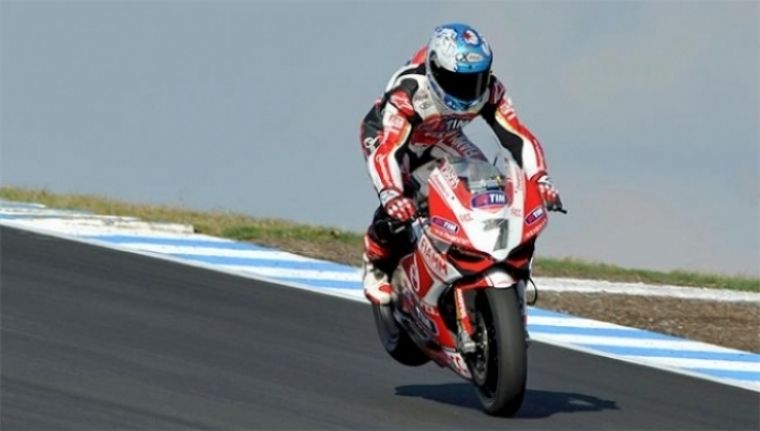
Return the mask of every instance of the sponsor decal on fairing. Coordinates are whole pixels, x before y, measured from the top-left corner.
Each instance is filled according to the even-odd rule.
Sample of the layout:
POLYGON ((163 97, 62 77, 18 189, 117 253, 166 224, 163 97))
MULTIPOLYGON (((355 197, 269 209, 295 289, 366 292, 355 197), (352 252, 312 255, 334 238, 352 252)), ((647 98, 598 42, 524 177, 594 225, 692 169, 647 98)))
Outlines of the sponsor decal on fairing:
POLYGON ((525 218, 525 223, 529 225, 534 223, 541 218, 545 216, 545 212, 544 207, 540 206, 536 208, 525 218))
POLYGON ((456 189, 459 184, 460 180, 457 174, 449 163, 445 163, 440 170, 441 174, 444 178, 449 186, 453 189, 456 189))
POLYGON ((471 206, 474 208, 480 208, 484 209, 493 208, 498 208, 502 207, 507 204, 506 194, 502 191, 488 191, 476 195, 471 198, 471 206))
POLYGON ((419 292, 420 286, 420 281, 419 270, 415 259, 413 259, 411 264, 409 270, 408 278, 412 288, 415 292, 419 292))
POLYGON ((440 227, 452 233, 456 234, 459 230, 459 226, 455 223, 451 221, 438 216, 433 216, 431 219, 431 223, 436 226, 440 227))
POLYGON ((445 279, 448 272, 448 268, 446 260, 437 252, 428 238, 423 234, 418 243, 419 250, 420 250, 425 262, 432 270, 435 275, 441 279, 445 279))
POLYGON ((456 235, 443 230, 434 230, 432 229, 428 232, 435 238, 441 241, 448 242, 458 246, 465 247, 470 247, 471 245, 467 240, 463 239, 456 235))

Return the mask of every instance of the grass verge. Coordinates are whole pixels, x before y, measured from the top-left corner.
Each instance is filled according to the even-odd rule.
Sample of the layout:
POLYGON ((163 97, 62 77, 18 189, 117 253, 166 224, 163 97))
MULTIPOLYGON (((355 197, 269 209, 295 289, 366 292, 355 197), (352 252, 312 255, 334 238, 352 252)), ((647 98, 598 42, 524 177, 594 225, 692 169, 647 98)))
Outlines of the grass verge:
MULTIPOLYGON (((355 265, 360 263, 363 234, 339 229, 301 224, 283 220, 254 218, 239 213, 194 211, 167 206, 136 204, 97 196, 51 193, 45 190, 27 189, 12 187, 0 187, 0 198, 16 201, 40 203, 52 208, 85 210, 94 213, 138 217, 144 220, 193 224, 195 232, 276 247, 299 254, 355 265)), ((534 271, 536 276, 563 277, 606 280, 613 281, 707 287, 760 292, 760 279, 756 278, 680 271, 665 272, 639 269, 630 269, 608 264, 592 262, 571 258, 558 259, 546 258, 537 258, 534 271)))

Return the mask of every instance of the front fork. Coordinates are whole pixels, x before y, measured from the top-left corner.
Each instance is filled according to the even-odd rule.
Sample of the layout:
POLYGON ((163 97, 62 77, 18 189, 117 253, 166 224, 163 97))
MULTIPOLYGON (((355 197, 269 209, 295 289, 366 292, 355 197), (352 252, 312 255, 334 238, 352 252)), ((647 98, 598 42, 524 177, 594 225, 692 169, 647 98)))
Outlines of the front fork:
POLYGON ((515 285, 516 292, 518 297, 518 301, 520 309, 525 337, 526 346, 530 346, 530 338, 528 330, 528 324, 527 305, 526 298, 527 280, 519 280, 515 285))
POLYGON ((473 353, 476 349, 476 344, 472 338, 475 334, 475 331, 468 313, 463 291, 462 287, 456 286, 454 291, 455 307, 456 313, 458 334, 457 335, 457 347, 460 352, 465 353, 473 353))
MULTIPOLYGON (((468 308, 464 296, 464 288, 460 286, 455 286, 454 291, 454 296, 457 326, 458 331, 457 336, 457 347, 461 353, 473 353, 476 349, 476 344, 473 339, 476 331, 471 318, 468 312, 468 308)), ((525 332, 525 338, 527 344, 530 340, 527 328, 527 309, 525 300, 526 280, 518 280, 509 288, 515 288, 518 298, 523 325, 525 332)), ((492 286, 487 288, 497 288, 492 286)))

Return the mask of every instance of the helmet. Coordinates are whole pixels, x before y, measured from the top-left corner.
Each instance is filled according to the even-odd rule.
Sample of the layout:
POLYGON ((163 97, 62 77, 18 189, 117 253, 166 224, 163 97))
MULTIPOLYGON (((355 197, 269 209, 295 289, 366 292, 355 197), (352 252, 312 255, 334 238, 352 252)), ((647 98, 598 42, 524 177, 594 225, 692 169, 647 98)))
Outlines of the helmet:
POLYGON ((455 111, 465 111, 481 102, 488 88, 490 72, 492 61, 492 53, 488 44, 478 31, 468 25, 459 23, 453 23, 437 27, 429 43, 426 64, 426 73, 433 91, 446 106, 455 111))

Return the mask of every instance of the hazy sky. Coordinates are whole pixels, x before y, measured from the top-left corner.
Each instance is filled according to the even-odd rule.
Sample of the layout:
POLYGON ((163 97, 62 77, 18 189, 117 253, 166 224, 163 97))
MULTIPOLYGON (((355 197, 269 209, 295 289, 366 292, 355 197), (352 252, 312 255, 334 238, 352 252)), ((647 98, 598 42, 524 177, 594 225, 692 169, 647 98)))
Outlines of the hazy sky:
MULTIPOLYGON (((1 1, 0 181, 4 185, 44 187, 57 192, 95 193, 128 200, 239 212, 363 230, 377 204, 358 144, 358 124, 391 75, 427 39, 435 26, 448 21, 466 21, 483 31, 495 51, 495 71, 507 85, 521 118, 542 141, 551 173, 571 214, 554 216, 539 245, 541 255, 579 257, 631 266, 664 269, 680 268, 760 275, 760 2, 352 2, 154 1, 42 2, 1 1)), ((496 142, 480 122, 467 130, 490 154, 496 142)))

